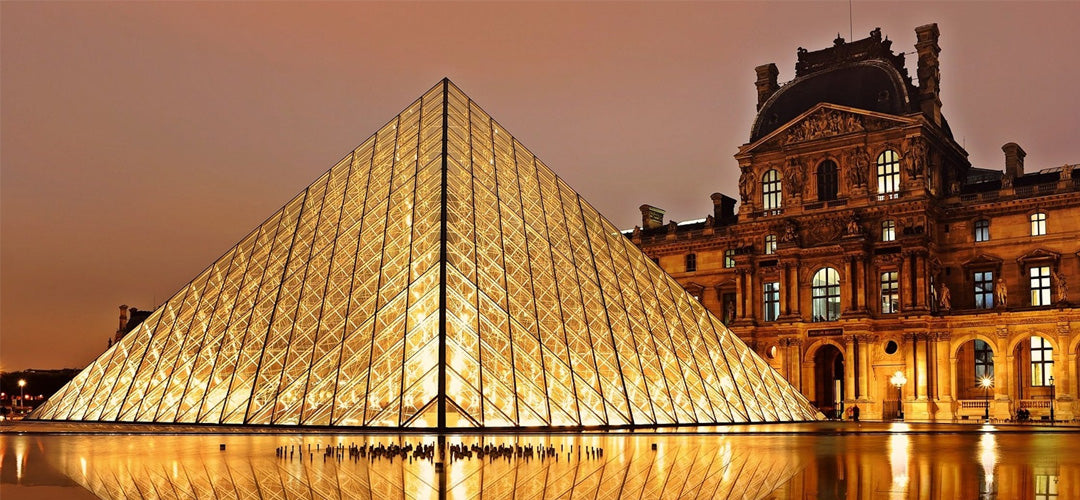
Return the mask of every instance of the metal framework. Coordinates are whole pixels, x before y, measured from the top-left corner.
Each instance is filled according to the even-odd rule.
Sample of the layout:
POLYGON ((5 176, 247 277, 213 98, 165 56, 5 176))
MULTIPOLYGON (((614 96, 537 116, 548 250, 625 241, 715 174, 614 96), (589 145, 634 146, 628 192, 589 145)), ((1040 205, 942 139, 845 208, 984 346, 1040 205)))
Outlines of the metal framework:
POLYGON ((442 81, 329 170, 192 281, 31 415, 40 420, 421 428, 644 426, 817 419, 819 413, 794 389, 574 191, 449 81, 442 81))

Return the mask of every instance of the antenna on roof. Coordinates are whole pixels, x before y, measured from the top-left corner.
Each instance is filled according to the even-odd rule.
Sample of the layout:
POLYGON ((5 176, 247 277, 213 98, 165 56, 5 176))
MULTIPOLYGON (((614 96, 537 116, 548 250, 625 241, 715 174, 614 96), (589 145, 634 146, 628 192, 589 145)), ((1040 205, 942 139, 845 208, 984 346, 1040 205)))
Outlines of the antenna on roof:
POLYGON ((854 41, 853 34, 853 0, 849 0, 849 39, 854 41))

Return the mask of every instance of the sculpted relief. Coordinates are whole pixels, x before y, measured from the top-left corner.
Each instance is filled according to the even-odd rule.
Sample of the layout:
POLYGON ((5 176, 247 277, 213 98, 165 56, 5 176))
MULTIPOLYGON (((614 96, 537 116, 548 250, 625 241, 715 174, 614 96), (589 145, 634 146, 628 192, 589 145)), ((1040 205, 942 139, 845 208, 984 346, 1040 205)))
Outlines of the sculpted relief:
POLYGON ((847 170, 847 180, 848 186, 852 189, 866 187, 868 180, 868 172, 870 168, 870 156, 865 147, 859 146, 850 152, 849 163, 847 170))
POLYGON ((753 198, 754 186, 756 183, 752 169, 748 166, 743 166, 741 169, 741 173, 739 183, 741 201, 743 205, 748 205, 753 198))
POLYGON ((929 149, 925 141, 918 138, 907 140, 907 143, 902 154, 907 161, 905 163, 908 177, 911 179, 916 179, 926 174, 929 162, 929 149))
POLYGON ((809 117, 791 128, 788 132, 784 142, 786 144, 796 143, 855 132, 860 132, 865 130, 860 117, 853 114, 839 112, 828 108, 809 117))
POLYGON ((806 176, 805 167, 796 159, 790 159, 784 173, 784 177, 790 196, 794 197, 801 196, 806 180, 806 176))

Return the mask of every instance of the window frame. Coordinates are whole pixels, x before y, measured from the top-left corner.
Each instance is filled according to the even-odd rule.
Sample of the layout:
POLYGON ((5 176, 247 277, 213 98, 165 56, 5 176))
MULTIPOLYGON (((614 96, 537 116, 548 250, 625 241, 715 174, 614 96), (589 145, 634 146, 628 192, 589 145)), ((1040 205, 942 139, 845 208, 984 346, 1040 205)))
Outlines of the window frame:
POLYGON ((841 289, 839 272, 833 267, 824 267, 815 272, 811 280, 811 291, 812 305, 811 310, 812 322, 836 321, 840 318, 841 300, 841 289))
POLYGON ((764 173, 761 180, 762 188, 762 209, 767 212, 781 209, 783 201, 782 190, 783 181, 780 172, 776 169, 770 169, 764 173))
POLYGON ((1046 212, 1042 211, 1033 212, 1029 217, 1030 227, 1030 236, 1035 237, 1045 236, 1047 233, 1047 224, 1048 216, 1046 212))
POLYGON ((772 255, 776 253, 777 247, 777 236, 774 234, 767 234, 764 238, 764 255, 772 255))
POLYGON ((826 159, 819 163, 816 172, 817 199, 822 202, 829 201, 833 201, 839 199, 839 168, 837 163, 830 159, 826 159))
POLYGON ((894 195, 889 197, 895 197, 900 191, 901 176, 900 173, 900 156, 894 149, 886 149, 879 154, 876 161, 877 185, 879 195, 894 195))
POLYGON ((696 253, 689 253, 684 256, 685 272, 696 272, 697 268, 696 253))
POLYGON ((1030 305, 1034 307, 1039 307, 1052 305, 1051 285, 1051 277, 1053 273, 1050 265, 1034 265, 1028 268, 1030 299, 1030 305))
POLYGON ((900 297, 899 280, 900 274, 898 270, 885 270, 880 273, 879 280, 879 296, 881 300, 880 305, 881 314, 895 314, 900 312, 900 297))
POLYGON ((975 339, 973 342, 974 383, 975 387, 981 387, 981 379, 988 376, 992 381, 995 375, 994 371, 993 350, 989 344, 981 339, 975 339))
POLYGON ((975 309, 993 309, 995 305, 994 303, 995 281, 995 270, 972 270, 973 293, 974 299, 973 305, 975 309), (982 289, 979 285, 983 285, 982 289), (985 285, 989 285, 988 289, 985 285))
POLYGON ((973 235, 975 243, 985 242, 990 240, 990 236, 989 232, 990 222, 988 219, 980 219, 975 221, 973 228, 973 235))
POLYGON ((776 321, 780 313, 780 283, 777 281, 765 281, 762 286, 763 296, 762 309, 764 322, 769 322, 776 321))
POLYGON ((1036 335, 1032 335, 1030 341, 1031 387, 1047 387, 1051 385, 1050 380, 1053 376, 1053 347, 1045 338, 1036 335), (1036 353, 1038 352, 1038 360, 1036 360, 1036 353))
POLYGON ((882 220, 881 227, 881 242, 892 242, 896 240, 896 225, 895 220, 890 219, 882 220))
POLYGON ((736 254, 734 249, 727 249, 724 251, 723 262, 723 268, 730 269, 736 267, 735 256, 736 254))

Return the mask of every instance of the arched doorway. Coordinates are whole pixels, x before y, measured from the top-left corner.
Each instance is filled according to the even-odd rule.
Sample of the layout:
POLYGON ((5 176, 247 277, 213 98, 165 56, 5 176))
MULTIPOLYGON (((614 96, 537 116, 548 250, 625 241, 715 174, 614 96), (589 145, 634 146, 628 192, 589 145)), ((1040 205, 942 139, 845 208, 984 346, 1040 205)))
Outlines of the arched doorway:
POLYGON ((1014 389, 1010 395, 1015 400, 1015 410, 1027 410, 1031 419, 1052 419, 1055 385, 1054 346, 1047 338, 1037 335, 1032 335, 1016 343, 1012 351, 1014 360, 1012 385, 1014 389))
POLYGON ((827 344, 820 347, 814 354, 814 362, 815 406, 826 415, 832 417, 838 417, 842 415, 843 407, 842 403, 844 392, 844 361, 842 351, 833 345, 827 344))
POLYGON ((982 339, 973 339, 961 344, 956 353, 956 363, 953 371, 956 383, 957 399, 959 403, 958 417, 963 418, 981 417, 987 414, 987 409, 994 395, 993 387, 996 383, 993 346, 982 339))

